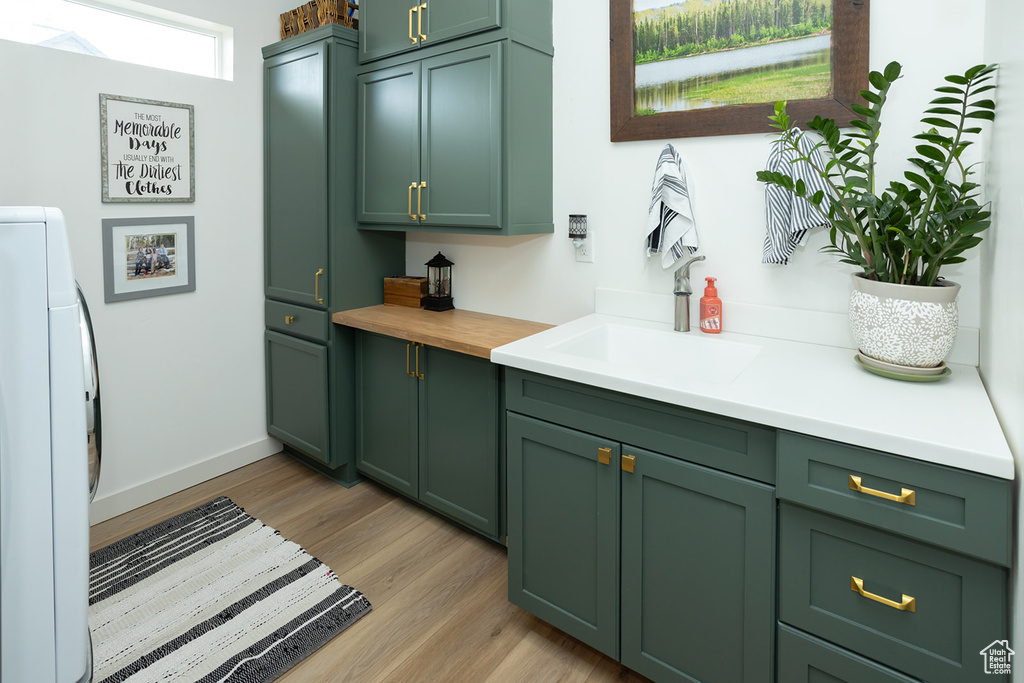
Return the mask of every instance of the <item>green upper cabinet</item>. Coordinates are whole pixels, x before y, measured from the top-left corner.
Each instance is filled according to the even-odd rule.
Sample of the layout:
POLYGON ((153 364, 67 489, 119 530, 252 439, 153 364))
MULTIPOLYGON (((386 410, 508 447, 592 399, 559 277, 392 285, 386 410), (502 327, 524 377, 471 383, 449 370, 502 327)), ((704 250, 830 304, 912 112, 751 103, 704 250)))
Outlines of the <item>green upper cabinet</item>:
POLYGON ((358 78, 356 193, 357 220, 364 231, 402 231, 502 235, 553 233, 552 194, 552 87, 551 0, 427 0, 418 5, 402 0, 368 0, 360 9, 361 65, 358 78))
POLYGON ((357 148, 357 208, 359 221, 406 225, 414 220, 415 199, 422 194, 418 187, 420 172, 420 63, 412 63, 363 75, 358 78, 358 124, 360 132, 357 148))
POLYGON ((267 134, 265 138, 265 201, 266 223, 276 229, 265 231, 265 295, 270 298, 317 308, 327 308, 328 225, 327 120, 327 43, 319 42, 265 60, 264 103, 267 134))
POLYGON ((500 27, 499 0, 370 0, 360 5, 360 62, 365 62, 417 49, 467 35, 500 27))
POLYGON ((359 129, 357 197, 360 222, 393 224, 400 227, 454 226, 499 229, 501 221, 501 103, 502 44, 496 43, 361 75, 359 79, 359 129))

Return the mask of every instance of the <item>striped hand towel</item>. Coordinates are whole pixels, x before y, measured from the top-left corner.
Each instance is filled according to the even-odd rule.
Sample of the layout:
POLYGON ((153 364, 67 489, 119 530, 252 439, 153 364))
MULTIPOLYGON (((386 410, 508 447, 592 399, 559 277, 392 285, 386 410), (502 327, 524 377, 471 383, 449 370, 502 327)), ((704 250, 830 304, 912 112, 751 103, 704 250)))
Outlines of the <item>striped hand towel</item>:
MULTIPOLYGON (((831 223, 811 204, 788 190, 766 182, 765 187, 766 221, 767 230, 764 244, 762 262, 770 264, 787 264, 796 246, 805 244, 809 229, 816 227, 831 227, 831 223)), ((795 161, 797 153, 780 138, 773 142, 765 170, 787 174, 795 180, 803 180, 811 195, 821 189, 827 194, 833 194, 829 186, 806 161, 795 161)), ((824 168, 825 162, 819 150, 814 148, 815 142, 809 135, 799 133, 799 129, 792 129, 790 134, 802 155, 810 158, 818 168, 824 168)))
POLYGON ((686 177, 681 157, 671 144, 666 144, 660 154, 656 168, 648 219, 645 229, 646 251, 647 257, 661 252, 663 268, 669 269, 684 255, 699 250, 699 241, 688 191, 686 177))

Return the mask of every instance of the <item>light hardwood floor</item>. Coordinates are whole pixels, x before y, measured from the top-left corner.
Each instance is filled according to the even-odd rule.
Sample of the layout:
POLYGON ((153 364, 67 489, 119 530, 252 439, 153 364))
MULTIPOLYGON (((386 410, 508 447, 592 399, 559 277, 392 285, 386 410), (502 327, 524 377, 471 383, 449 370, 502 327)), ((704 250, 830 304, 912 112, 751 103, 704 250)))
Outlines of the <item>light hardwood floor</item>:
POLYGON ((276 455, 92 527, 90 544, 94 550, 223 494, 331 567, 341 580, 366 594, 374 610, 278 680, 288 683, 350 681, 371 683, 376 681, 447 683, 573 681, 588 682, 648 680, 507 602, 507 558, 504 549, 464 531, 368 481, 347 490, 284 455, 276 455))

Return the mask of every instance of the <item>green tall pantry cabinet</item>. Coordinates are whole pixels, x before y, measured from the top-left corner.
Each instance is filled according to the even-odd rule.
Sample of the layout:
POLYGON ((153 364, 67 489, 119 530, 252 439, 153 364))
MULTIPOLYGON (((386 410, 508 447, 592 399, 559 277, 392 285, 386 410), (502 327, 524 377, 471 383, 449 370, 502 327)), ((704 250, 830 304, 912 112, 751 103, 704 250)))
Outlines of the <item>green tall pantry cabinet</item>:
POLYGON ((354 464, 354 331, 330 323, 331 312, 382 303, 382 278, 404 271, 404 235, 359 231, 355 219, 356 80, 358 32, 335 25, 329 25, 264 47, 264 206, 267 411, 268 433, 281 440, 289 454, 347 486, 359 481, 354 464))

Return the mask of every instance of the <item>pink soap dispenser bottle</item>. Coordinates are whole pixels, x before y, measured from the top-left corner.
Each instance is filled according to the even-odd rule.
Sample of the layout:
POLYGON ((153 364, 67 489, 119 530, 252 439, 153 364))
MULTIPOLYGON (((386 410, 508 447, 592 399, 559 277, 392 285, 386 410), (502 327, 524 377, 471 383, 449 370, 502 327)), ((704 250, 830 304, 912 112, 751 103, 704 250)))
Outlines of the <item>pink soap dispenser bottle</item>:
POLYGON ((714 285, 716 278, 712 277, 705 277, 707 284, 704 291, 704 295, 700 300, 700 328, 702 332, 716 334, 722 332, 722 304, 721 300, 717 295, 717 289, 714 285))

